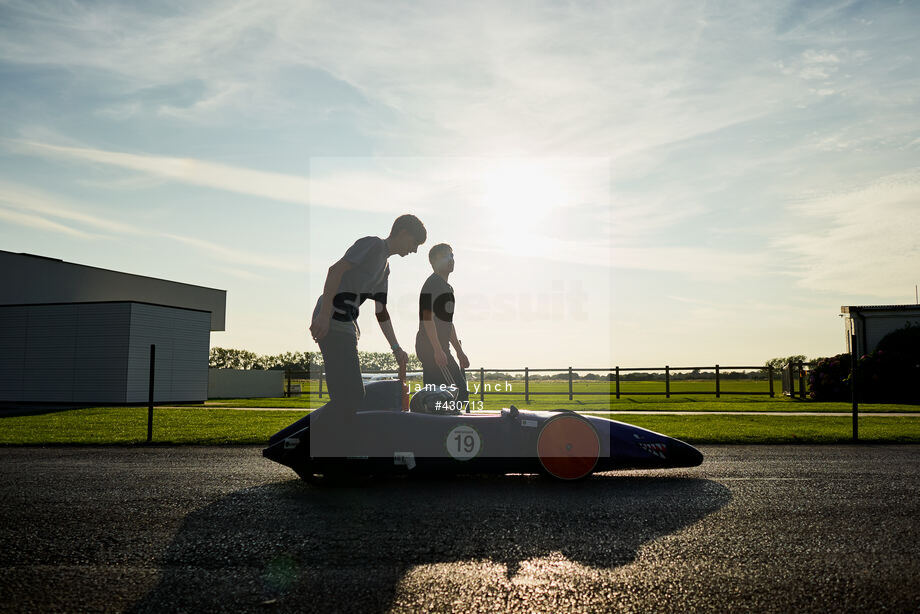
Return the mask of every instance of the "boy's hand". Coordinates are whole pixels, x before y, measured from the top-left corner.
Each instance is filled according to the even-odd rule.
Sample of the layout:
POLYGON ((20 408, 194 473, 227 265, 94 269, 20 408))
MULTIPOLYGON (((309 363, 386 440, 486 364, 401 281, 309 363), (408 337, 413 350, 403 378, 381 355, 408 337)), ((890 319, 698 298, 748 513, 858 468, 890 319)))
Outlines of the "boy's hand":
POLYGON ((328 317, 324 318, 321 313, 313 320, 309 330, 314 340, 318 342, 325 337, 329 330, 330 323, 328 317))
POLYGON ((447 356, 445 352, 439 347, 434 347, 434 357, 436 364, 440 367, 446 367, 447 363, 447 356))
POLYGON ((408 355, 402 348, 398 348, 393 352, 399 366, 404 369, 406 368, 408 360, 408 355))
POLYGON ((458 355, 459 366, 463 369, 467 369, 470 365, 470 361, 464 352, 460 351, 459 350, 458 355))

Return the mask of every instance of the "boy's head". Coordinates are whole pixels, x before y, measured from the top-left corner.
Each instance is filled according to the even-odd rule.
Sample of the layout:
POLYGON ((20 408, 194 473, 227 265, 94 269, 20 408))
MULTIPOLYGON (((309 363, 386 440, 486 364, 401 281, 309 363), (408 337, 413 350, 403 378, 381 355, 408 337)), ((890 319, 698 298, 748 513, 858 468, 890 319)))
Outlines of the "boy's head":
POLYGON ((429 252, 429 260, 433 269, 437 273, 449 273, 453 271, 454 265, 453 251, 450 245, 445 243, 441 243, 432 247, 429 252))
POLYGON ((415 253, 419 245, 424 243, 427 237, 427 232, 423 224, 416 216, 409 214, 405 214, 398 217, 394 222, 388 239, 393 248, 395 253, 401 256, 405 256, 410 253, 415 253))

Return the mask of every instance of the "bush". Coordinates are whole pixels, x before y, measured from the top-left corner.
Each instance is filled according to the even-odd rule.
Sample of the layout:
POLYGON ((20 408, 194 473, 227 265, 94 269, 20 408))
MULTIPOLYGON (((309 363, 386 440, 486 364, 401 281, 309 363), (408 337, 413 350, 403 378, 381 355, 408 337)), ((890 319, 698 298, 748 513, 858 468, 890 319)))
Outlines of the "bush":
POLYGON ((920 326, 908 326, 885 335, 871 355, 861 357, 858 363, 859 398, 863 400, 890 401, 920 401, 920 326))
POLYGON ((849 377, 851 365, 851 359, 849 354, 845 353, 831 357, 818 359, 815 365, 809 372, 808 378, 809 398, 820 401, 843 401, 850 398, 850 388, 849 377))
MULTIPOLYGON (((909 326, 884 336, 874 351, 859 358, 857 362, 857 395, 861 402, 899 402, 920 400, 920 326, 909 326)), ((819 359, 816 365, 810 372, 808 380, 811 399, 823 401, 843 401, 851 399, 850 384, 850 354, 840 354, 831 358, 819 359)))

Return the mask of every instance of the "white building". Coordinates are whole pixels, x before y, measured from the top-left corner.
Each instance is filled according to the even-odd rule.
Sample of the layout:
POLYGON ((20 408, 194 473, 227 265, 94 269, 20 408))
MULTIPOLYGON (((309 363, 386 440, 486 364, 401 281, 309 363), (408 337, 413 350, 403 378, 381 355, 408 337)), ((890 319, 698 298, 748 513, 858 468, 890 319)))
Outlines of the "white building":
POLYGON ((156 345, 154 402, 190 402, 206 400, 208 389, 208 358, 211 331, 225 330, 226 291, 80 265, 38 256, 0 251, 0 402, 13 403, 143 404, 148 398, 150 345, 156 345))
POLYGON ((920 305, 876 305, 874 306, 841 306, 841 314, 845 317, 846 331, 846 342, 848 352, 852 352, 851 343, 851 335, 856 334, 856 355, 860 356, 872 352, 886 335, 894 331, 909 326, 920 326, 920 305))

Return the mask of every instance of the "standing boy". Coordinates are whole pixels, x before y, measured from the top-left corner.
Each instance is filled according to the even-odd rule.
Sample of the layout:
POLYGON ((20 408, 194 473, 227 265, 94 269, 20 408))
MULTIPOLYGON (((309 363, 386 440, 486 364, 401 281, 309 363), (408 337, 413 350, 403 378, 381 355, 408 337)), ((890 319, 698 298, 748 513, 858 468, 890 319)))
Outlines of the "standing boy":
POLYGON ((417 217, 407 214, 396 218, 389 235, 386 239, 370 236, 359 239, 346 252, 343 257, 329 268, 322 295, 316 303, 310 328, 313 338, 318 342, 323 356, 330 399, 329 407, 334 413, 346 418, 353 416, 364 400, 365 393, 356 344, 360 334, 357 322, 360 306, 368 297, 376 302, 376 318, 400 366, 405 367, 408 357, 398 344, 386 307, 389 274, 388 257, 397 253, 402 257, 416 252, 419 245, 425 242, 427 235, 425 227, 417 217))
POLYGON ((455 386, 457 390, 457 402, 467 402, 469 398, 465 376, 461 370, 469 367, 469 361, 461 347, 453 322, 455 300, 452 288, 447 280, 454 267, 454 258, 452 248, 447 244, 442 243, 432 247, 429 253, 429 260, 434 272, 425 282, 420 293, 419 309, 420 325, 416 340, 416 353, 423 366, 424 385, 436 385, 440 390, 440 385, 455 386), (449 344, 454 345, 459 361, 459 366, 450 354, 449 344))

